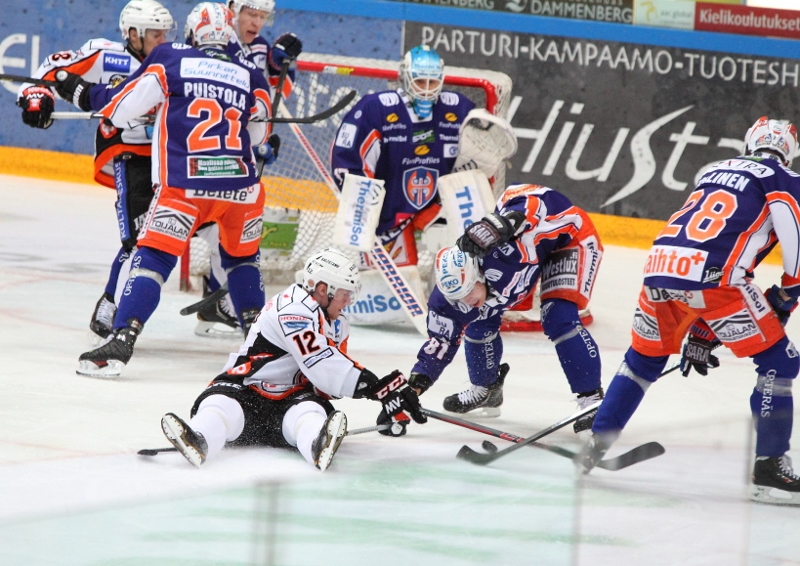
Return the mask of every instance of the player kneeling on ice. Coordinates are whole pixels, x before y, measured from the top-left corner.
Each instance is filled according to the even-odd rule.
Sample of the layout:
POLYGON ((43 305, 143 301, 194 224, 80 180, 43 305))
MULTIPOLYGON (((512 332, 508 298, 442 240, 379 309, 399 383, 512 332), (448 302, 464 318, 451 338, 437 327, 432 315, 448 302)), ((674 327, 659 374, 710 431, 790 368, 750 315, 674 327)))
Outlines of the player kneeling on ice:
POLYGON ((335 410, 329 399, 343 397, 364 398, 380 401, 387 419, 406 421, 409 414, 418 423, 426 422, 416 394, 398 370, 381 379, 346 355, 349 325, 341 311, 356 299, 360 286, 358 268, 348 257, 329 248, 312 256, 302 272, 302 282, 291 286, 271 298, 256 319, 238 353, 231 355, 225 369, 196 400, 188 424, 170 412, 162 418, 162 429, 170 441, 195 467, 218 454, 226 443, 237 446, 295 447, 309 463, 324 471, 329 465, 347 430, 347 420, 343 412, 335 410))
MULTIPOLYGON (((468 227, 458 241, 458 246, 440 250, 435 261, 435 288, 428 302, 428 340, 420 349, 409 380, 410 386, 422 394, 435 382, 454 357, 463 334, 471 387, 444 400, 444 409, 456 413, 474 412, 498 417, 503 399, 502 387, 509 365, 501 364, 503 345, 499 331, 502 313, 527 296, 541 278, 542 325, 547 336, 554 344, 564 372, 581 409, 602 399, 601 364, 597 344, 581 322, 579 311, 588 305, 604 248, 588 215, 555 190, 537 185, 514 185, 501 194, 495 212, 468 227)), ((594 413, 590 413, 574 424, 575 433, 590 428, 594 413)))
POLYGON ((787 455, 793 422, 792 385, 800 369, 799 354, 783 329, 800 296, 800 277, 798 215, 800 208, 800 176, 788 168, 797 149, 797 131, 791 123, 761 117, 746 133, 744 155, 717 163, 705 172, 682 208, 676 212, 654 242, 645 269, 644 283, 634 317, 632 342, 596 416, 591 437, 577 462, 585 474, 594 468, 629 421, 650 385, 660 376, 670 354, 679 352, 684 334, 690 332, 681 365, 686 376, 692 366, 701 373, 720 364, 710 351, 721 342, 738 357, 750 357, 756 366, 757 381, 749 400, 757 435, 755 463, 752 476, 751 499, 768 503, 800 505, 800 477, 794 472, 787 455), (784 270, 780 287, 774 284, 765 294, 752 283, 753 269, 779 241, 782 245, 784 270))

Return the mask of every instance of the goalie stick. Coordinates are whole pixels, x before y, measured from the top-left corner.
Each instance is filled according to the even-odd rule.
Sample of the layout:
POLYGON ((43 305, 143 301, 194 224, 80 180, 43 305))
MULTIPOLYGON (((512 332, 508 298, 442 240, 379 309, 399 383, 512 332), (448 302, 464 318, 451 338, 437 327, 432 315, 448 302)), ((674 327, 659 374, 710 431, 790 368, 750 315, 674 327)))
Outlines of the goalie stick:
MULTIPOLYGON (((382 425, 378 425, 350 430, 347 431, 346 436, 350 436, 372 432, 376 432, 389 429, 392 425, 388 424, 384 424, 382 425)), ((144 456, 155 456, 161 453, 172 452, 177 452, 177 448, 170 446, 170 447, 142 449, 137 452, 137 455, 144 456)))
MULTIPOLYGON (((427 308, 417 298, 411 288, 400 273, 394 261, 376 236, 370 254, 379 271, 386 281, 390 289, 395 296, 417 330, 427 338, 427 308)), ((338 201, 340 196, 339 191, 332 177, 311 144, 297 124, 289 121, 290 128, 305 152, 338 201)), ((284 103, 280 100, 279 107, 279 112, 286 116, 291 116, 284 103)))
MULTIPOLYGON (((612 471, 617 471, 640 462, 662 455, 665 451, 664 447, 656 442, 650 442, 636 447, 620 456, 600 461, 596 467, 612 471)), ((516 443, 524 441, 522 437, 469 421, 423 408, 422 412, 427 416, 435 419, 516 443)), ((578 453, 561 447, 533 441, 530 446, 548 451, 574 461, 578 453)), ((493 444, 487 440, 482 443, 482 447, 489 453, 495 453, 499 449, 493 444)))

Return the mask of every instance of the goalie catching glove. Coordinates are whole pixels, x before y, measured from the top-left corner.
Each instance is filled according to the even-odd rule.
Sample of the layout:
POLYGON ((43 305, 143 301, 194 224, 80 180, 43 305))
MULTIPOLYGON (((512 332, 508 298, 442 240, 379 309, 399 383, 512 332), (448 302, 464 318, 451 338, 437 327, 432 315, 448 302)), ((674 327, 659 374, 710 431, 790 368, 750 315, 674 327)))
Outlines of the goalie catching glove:
POLYGON ((504 214, 491 213, 478 222, 471 224, 457 241, 457 246, 463 251, 474 257, 483 257, 496 247, 505 245, 516 233, 525 222, 525 217, 521 212, 511 211, 504 214))
POLYGON ((509 159, 517 152, 518 142, 513 128, 507 119, 493 115, 484 109, 473 109, 467 115, 461 125, 459 132, 458 154, 454 166, 453 172, 477 169, 482 170, 488 178, 493 177, 502 166, 505 160, 509 159))
POLYGON ((687 377, 693 367, 701 376, 707 376, 708 370, 719 367, 720 363, 718 358, 710 353, 712 350, 721 345, 720 341, 713 333, 704 322, 700 321, 693 324, 690 329, 690 333, 682 352, 682 356, 680 362, 680 369, 683 376, 687 377))
POLYGON ((365 398, 382 402, 383 408, 377 420, 377 424, 392 424, 391 428, 379 432, 382 434, 392 436, 402 436, 406 431, 406 426, 412 418, 416 422, 422 424, 427 422, 427 417, 423 414, 419 399, 415 391, 409 387, 405 377, 398 369, 381 379, 368 370, 363 369, 359 378, 353 397, 357 399, 365 398))

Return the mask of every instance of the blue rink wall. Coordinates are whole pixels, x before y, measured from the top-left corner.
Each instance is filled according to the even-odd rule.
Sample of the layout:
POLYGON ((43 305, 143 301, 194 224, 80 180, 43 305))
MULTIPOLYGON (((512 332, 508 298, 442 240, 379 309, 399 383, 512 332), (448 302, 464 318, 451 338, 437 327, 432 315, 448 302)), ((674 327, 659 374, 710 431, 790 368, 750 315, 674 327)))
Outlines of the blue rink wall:
MULTIPOLYGON (((268 40, 293 30, 301 37, 307 52, 398 59, 407 48, 423 42, 434 46, 448 65, 497 70, 507 73, 514 82, 510 119, 521 142, 506 181, 543 184, 560 190, 590 212, 663 221, 683 203, 700 171, 709 163, 738 155, 745 130, 762 114, 798 121, 800 102, 800 42, 794 41, 490 12, 381 0, 280 0, 275 26, 264 31, 268 40)), ((8 15, 0 25, 0 65, 5 73, 26 74, 34 70, 46 54, 79 46, 92 37, 119 38, 118 15, 125 1, 51 0, 8 15)), ((16 103, 16 85, 4 82, 0 94, 7 109, 0 135, 0 145, 91 155, 95 128, 93 123, 55 123, 47 132, 22 125, 16 103)), ((177 20, 179 36, 194 1, 165 2, 177 20)), ((59 101, 59 110, 73 109, 59 101)))

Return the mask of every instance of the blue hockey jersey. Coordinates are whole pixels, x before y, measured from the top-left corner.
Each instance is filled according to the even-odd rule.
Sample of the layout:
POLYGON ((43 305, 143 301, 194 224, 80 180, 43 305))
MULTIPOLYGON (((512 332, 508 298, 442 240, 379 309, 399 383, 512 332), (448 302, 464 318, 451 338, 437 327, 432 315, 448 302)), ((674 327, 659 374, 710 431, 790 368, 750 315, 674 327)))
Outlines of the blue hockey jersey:
POLYGON ((655 241, 645 266, 644 284, 651 287, 688 290, 706 289, 723 285, 740 285, 752 279, 752 271, 780 240, 785 272, 782 283, 788 293, 800 296, 800 175, 773 159, 742 156, 717 163, 705 172, 681 209, 674 213, 655 241))
POLYGON ((473 321, 497 317, 498 329, 502 313, 522 300, 533 290, 541 275, 541 265, 550 255, 571 243, 584 225, 584 214, 565 196, 552 189, 535 185, 516 185, 508 188, 500 198, 495 209, 498 213, 518 211, 525 215, 526 220, 509 243, 492 251, 478 261, 487 284, 487 300, 481 308, 472 308, 460 301, 451 302, 435 287, 428 301, 428 340, 418 352, 417 361, 411 372, 425 374, 435 381, 452 360, 460 345, 462 335, 468 325, 473 321))
POLYGON ((264 143, 269 132, 267 120, 271 114, 268 85, 262 73, 250 62, 240 59, 233 60, 224 52, 210 49, 200 50, 184 44, 173 43, 157 46, 137 70, 116 87, 110 88, 100 85, 93 87, 90 94, 91 105, 119 127, 157 109, 153 138, 153 180, 163 186, 213 191, 241 189, 258 183, 251 146, 264 143))
POLYGON ((458 93, 443 91, 434 105, 431 116, 420 121, 403 90, 366 94, 347 114, 339 128, 332 149, 331 166, 334 177, 341 187, 345 172, 385 180, 386 195, 377 230, 379 234, 384 233, 438 201, 437 184, 439 176, 451 173, 458 151, 459 128, 467 114, 475 106, 470 100, 458 93))

